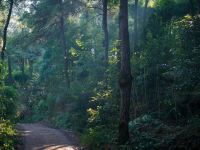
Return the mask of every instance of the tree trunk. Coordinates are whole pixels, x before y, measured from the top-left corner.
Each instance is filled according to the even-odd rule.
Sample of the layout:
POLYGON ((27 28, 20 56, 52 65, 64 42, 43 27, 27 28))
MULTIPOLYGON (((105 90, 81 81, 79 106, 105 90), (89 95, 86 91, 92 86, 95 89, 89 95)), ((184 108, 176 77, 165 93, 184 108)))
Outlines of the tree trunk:
MULTIPOLYGON (((191 15, 194 16, 195 14, 195 4, 193 0, 189 0, 190 10, 191 15)), ((196 0, 198 1, 200 0, 196 0)))
POLYGON ((135 4, 134 17, 134 49, 137 53, 138 49, 138 0, 135 0, 135 4))
POLYGON ((131 92, 132 80, 130 62, 130 49, 128 25, 128 0, 120 0, 120 5, 119 24, 119 33, 120 41, 121 59, 120 74, 119 83, 121 94, 120 114, 119 133, 119 138, 118 140, 119 144, 125 144, 129 139, 129 130, 128 126, 129 120, 129 114, 130 100, 131 92))
POLYGON ((20 65, 21 69, 21 72, 24 77, 25 73, 25 62, 24 58, 21 58, 21 67, 20 65))
POLYGON ((198 0, 197 0, 198 6, 198 14, 200 14, 200 1, 198 0))
POLYGON ((33 60, 29 60, 29 71, 31 78, 33 74, 33 60))
POLYGON ((1 52, 1 57, 3 61, 4 59, 4 53, 6 48, 7 38, 7 30, 9 25, 12 12, 13 6, 13 2, 14 4, 13 0, 10 0, 9 3, 10 7, 9 5, 9 10, 5 25, 3 33, 3 44, 1 52))
POLYGON ((150 0, 145 0, 145 3, 143 17, 143 30, 144 34, 143 32, 144 37, 143 35, 144 41, 146 41, 146 31, 147 17, 147 9, 149 1, 150 0))
POLYGON ((61 42, 64 54, 64 61, 65 65, 64 63, 65 70, 66 82, 67 88, 70 88, 69 72, 69 56, 67 48, 65 33, 65 28, 66 30, 64 20, 63 6, 63 4, 62 0, 59 0, 60 8, 61 15, 60 18, 60 26, 61 42))
POLYGON ((103 45, 105 49, 105 57, 104 55, 105 59, 104 61, 105 69, 108 67, 108 58, 109 44, 109 39, 108 35, 109 37, 108 33, 109 35, 108 31, 107 16, 107 10, 108 0, 103 0, 103 18, 102 22, 104 34, 104 40, 103 45))
POLYGON ((12 72, 12 68, 11 59, 9 55, 8 56, 8 83, 10 86, 13 82, 12 72))
POLYGON ((149 1, 150 0, 145 0, 145 3, 143 17, 143 27, 147 26, 146 25, 147 17, 147 9, 149 1))

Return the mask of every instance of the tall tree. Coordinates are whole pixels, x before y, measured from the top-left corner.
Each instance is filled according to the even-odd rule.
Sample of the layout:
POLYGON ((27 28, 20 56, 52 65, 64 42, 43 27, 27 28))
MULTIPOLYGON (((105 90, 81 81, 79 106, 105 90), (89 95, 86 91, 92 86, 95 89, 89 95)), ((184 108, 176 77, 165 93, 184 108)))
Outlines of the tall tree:
POLYGON ((134 50, 137 51, 138 51, 138 0, 135 0, 135 4, 134 7, 135 5, 134 14, 134 50))
POLYGON ((143 19, 143 26, 145 27, 147 20, 147 9, 149 1, 150 0, 145 0, 144 8, 143 19))
POLYGON ((146 40, 146 31, 147 17, 147 11, 149 0, 145 0, 144 8, 143 17, 143 26, 142 24, 143 29, 143 33, 144 43, 146 40))
POLYGON ((11 16, 12 12, 13 6, 14 1, 13 0, 9 0, 9 10, 6 21, 5 26, 3 32, 3 44, 1 52, 1 57, 3 61, 4 59, 4 53, 6 48, 7 38, 7 32, 10 21, 11 16))
POLYGON ((106 69, 108 65, 108 57, 109 43, 109 36, 108 29, 107 16, 107 12, 108 0, 103 0, 103 18, 102 22, 104 34, 104 40, 103 44, 105 49, 105 55, 104 53, 105 61, 104 59, 105 67, 106 69))
POLYGON ((8 84, 11 85, 13 83, 12 70, 11 58, 9 54, 8 57, 8 84))
POLYGON ((23 56, 21 56, 20 61, 20 66, 21 72, 24 77, 25 74, 25 60, 23 56))
POLYGON ((190 9, 190 13, 193 15, 195 15, 195 4, 193 0, 189 0, 190 9))
POLYGON ((200 13, 200 1, 198 0, 197 0, 198 6, 198 13, 200 13))
POLYGON ((120 0, 120 4, 119 23, 119 33, 120 45, 121 57, 120 74, 119 83, 121 94, 120 114, 119 133, 119 144, 123 144, 129 140, 129 130, 128 126, 129 118, 130 96, 131 95, 132 79, 130 63, 130 43, 129 39, 128 22, 128 0, 120 0))
POLYGON ((61 42, 64 54, 64 60, 65 66, 64 64, 65 69, 66 83, 68 88, 70 87, 69 72, 69 56, 67 48, 66 40, 65 31, 66 29, 64 19, 63 5, 63 1, 61 0, 59 0, 60 8, 60 26, 61 42))

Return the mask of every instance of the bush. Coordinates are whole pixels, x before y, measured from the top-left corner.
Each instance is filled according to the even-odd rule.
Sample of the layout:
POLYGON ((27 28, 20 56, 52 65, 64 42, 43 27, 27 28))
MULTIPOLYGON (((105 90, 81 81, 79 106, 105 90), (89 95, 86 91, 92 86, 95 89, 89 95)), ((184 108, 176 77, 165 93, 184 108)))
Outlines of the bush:
POLYGON ((108 132, 106 133, 105 129, 102 125, 102 128, 100 125, 99 127, 91 128, 87 129, 81 139, 82 143, 88 147, 90 147, 88 148, 93 150, 97 149, 101 149, 103 146, 103 145, 107 144, 108 140, 108 138, 106 136, 108 132))
POLYGON ((62 128, 68 128, 69 126, 69 114, 65 113, 61 113, 57 114, 55 117, 54 116, 52 120, 55 125, 55 127, 62 128))
POLYGON ((176 150, 195 150, 199 149, 200 145, 200 118, 198 117, 192 117, 188 122, 189 124, 176 134, 172 140, 169 145, 169 146, 170 147, 165 149, 176 150))
POLYGON ((0 118, 0 149, 3 150, 14 150, 14 147, 16 144, 17 139, 16 138, 17 134, 13 127, 12 123, 9 121, 3 120, 5 119, 0 118))
POLYGON ((28 81, 30 78, 27 74, 17 73, 14 75, 14 80, 20 83, 24 83, 28 81))
POLYGON ((0 117, 4 118, 5 119, 14 119, 16 117, 17 107, 17 96, 16 92, 12 87, 2 86, 0 88, 0 117))
POLYGON ((134 145, 134 149, 139 150, 143 150, 149 149, 147 150, 163 149, 162 146, 169 143, 169 142, 172 138, 171 135, 172 131, 171 128, 166 125, 161 121, 160 120, 155 118, 150 115, 144 115, 142 116, 137 118, 129 123, 130 132, 131 138, 131 145, 134 145))

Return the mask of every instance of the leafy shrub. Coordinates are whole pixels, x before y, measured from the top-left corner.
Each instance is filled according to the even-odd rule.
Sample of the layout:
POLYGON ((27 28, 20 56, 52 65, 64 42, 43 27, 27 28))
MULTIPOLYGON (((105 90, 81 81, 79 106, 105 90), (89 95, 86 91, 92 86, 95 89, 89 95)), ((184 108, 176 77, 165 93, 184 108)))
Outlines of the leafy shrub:
POLYGON ((164 144, 168 143, 171 138, 171 128, 170 128, 159 120, 155 118, 154 118, 150 115, 144 115, 138 118, 137 118, 129 123, 131 138, 131 145, 134 145, 134 149, 142 150, 145 149, 143 150, 149 149, 147 150, 163 149, 161 148, 164 144))
POLYGON ((108 131, 104 129, 106 128, 102 126, 97 126, 99 127, 91 128, 87 129, 81 139, 82 143, 88 147, 93 150, 102 148, 102 146, 106 144, 108 140, 107 136, 106 136, 108 132, 105 131, 108 131))
MULTIPOLYGON (((33 111, 33 115, 31 117, 32 121, 39 121, 44 120, 47 116, 48 109, 48 105, 45 100, 38 100, 40 101, 35 101, 33 105, 33 109, 34 107, 33 111)), ((29 117, 30 119, 30 116, 29 117)))
POLYGON ((3 150, 14 150, 14 146, 15 146, 17 141, 16 138, 17 134, 15 130, 14 131, 13 126, 11 122, 9 121, 7 121, 1 118, 0 121, 0 149, 3 150))
POLYGON ((173 139, 171 141, 168 148, 165 149, 176 150, 195 150, 199 149, 200 145, 200 119, 196 117, 194 118, 193 118, 189 121, 189 125, 185 127, 175 135, 173 139))
POLYGON ((12 119, 16 117, 17 107, 17 96, 16 92, 12 87, 2 86, 0 88, 0 117, 4 118, 5 119, 12 119))
POLYGON ((53 120, 52 118, 54 124, 55 124, 56 127, 61 128, 65 128, 69 127, 69 114, 65 113, 61 113, 57 114, 54 118, 53 116, 53 120))
POLYGON ((17 72, 14 76, 14 80, 20 83, 24 83, 27 82, 30 77, 26 74, 18 73, 17 72))

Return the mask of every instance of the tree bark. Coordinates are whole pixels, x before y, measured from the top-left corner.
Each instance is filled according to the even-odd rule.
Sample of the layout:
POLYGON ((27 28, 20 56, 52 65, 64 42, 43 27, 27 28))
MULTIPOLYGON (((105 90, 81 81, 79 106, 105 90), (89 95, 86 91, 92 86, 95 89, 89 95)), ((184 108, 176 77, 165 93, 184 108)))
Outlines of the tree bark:
POLYGON ((33 60, 29 60, 29 71, 31 78, 33 74, 33 60))
POLYGON ((10 21, 11 16, 13 7, 13 2, 14 4, 13 0, 10 0, 9 3, 9 10, 5 25, 3 33, 3 44, 1 52, 1 57, 3 61, 4 59, 4 53, 6 48, 7 38, 7 32, 10 21))
POLYGON ((149 1, 150 0, 145 0, 145 3, 143 17, 143 36, 145 42, 146 40, 146 31, 147 17, 147 9, 149 1))
POLYGON ((138 51, 138 0, 135 0, 135 4, 134 17, 134 50, 137 51, 138 51))
POLYGON ((145 3, 143 17, 143 27, 147 26, 146 25, 147 17, 147 9, 149 1, 150 0, 145 0, 145 3))
POLYGON ((105 56, 104 64, 106 69, 108 66, 108 58, 109 44, 109 36, 108 29, 107 16, 107 12, 108 0, 103 0, 103 18, 102 22, 104 34, 104 40, 103 45, 105 49, 105 53, 104 58, 105 56))
POLYGON ((200 14, 200 1, 198 0, 197 0, 198 6, 198 14, 200 14))
POLYGON ((190 12, 192 16, 196 15, 196 9, 195 5, 200 3, 199 0, 197 0, 197 3, 192 0, 189 0, 189 2, 190 12))
POLYGON ((25 73, 25 62, 24 58, 21 58, 21 63, 20 66, 21 64, 20 68, 21 66, 21 72, 24 77, 25 73))
POLYGON ((66 30, 64 20, 63 4, 62 0, 59 0, 60 8, 61 15, 60 18, 60 26, 61 38, 61 42, 64 54, 64 64, 65 62, 64 66, 65 68, 65 72, 66 82, 67 88, 70 88, 69 72, 69 56, 67 48, 65 33, 65 28, 66 30))
POLYGON ((118 140, 119 144, 125 144, 129 139, 129 129, 128 125, 129 121, 129 114, 130 100, 131 92, 132 80, 130 62, 130 43, 129 39, 128 22, 128 0, 120 0, 120 4, 119 23, 119 33, 120 41, 121 61, 120 72, 119 83, 121 96, 120 113, 119 133, 119 138, 118 140))

